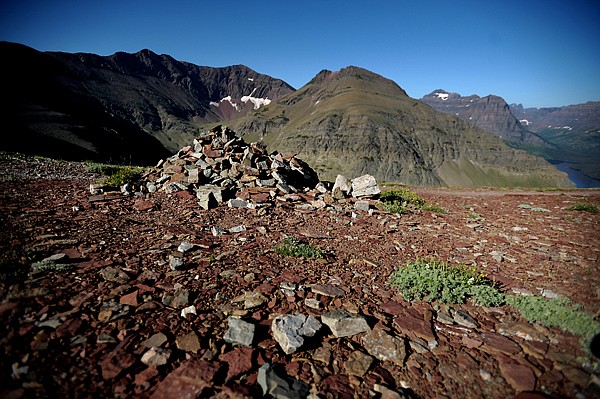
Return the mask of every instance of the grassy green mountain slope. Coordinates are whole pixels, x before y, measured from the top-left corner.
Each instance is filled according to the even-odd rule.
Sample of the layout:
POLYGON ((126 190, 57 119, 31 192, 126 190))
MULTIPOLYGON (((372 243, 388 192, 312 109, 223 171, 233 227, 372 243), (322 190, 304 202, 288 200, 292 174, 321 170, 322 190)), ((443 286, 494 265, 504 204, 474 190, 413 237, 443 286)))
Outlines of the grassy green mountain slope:
POLYGON ((477 186, 571 186, 565 175, 542 159, 506 146, 500 138, 474 127, 455 117, 438 112, 422 102, 411 98, 394 82, 371 72, 357 67, 348 67, 337 72, 323 71, 302 88, 244 118, 231 123, 235 130, 251 135, 253 139, 263 139, 270 147, 297 154, 317 170, 321 179, 334 179, 338 173, 351 177, 366 173, 373 174, 378 180, 420 185, 477 186))

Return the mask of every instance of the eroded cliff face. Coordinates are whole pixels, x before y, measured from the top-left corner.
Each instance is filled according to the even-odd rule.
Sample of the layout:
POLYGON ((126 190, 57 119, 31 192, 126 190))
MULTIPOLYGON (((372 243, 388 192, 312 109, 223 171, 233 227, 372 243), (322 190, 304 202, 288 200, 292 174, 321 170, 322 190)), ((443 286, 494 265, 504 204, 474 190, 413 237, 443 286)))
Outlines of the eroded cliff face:
POLYGON ((593 179, 600 180, 600 102, 588 102, 586 103, 561 107, 543 108, 525 108, 521 105, 511 104, 511 110, 522 123, 552 144, 553 148, 545 152, 545 158, 555 161, 566 162, 574 169, 582 172, 593 179))
POLYGON ((511 104, 510 107, 512 113, 524 124, 532 131, 537 132, 549 128, 560 128, 569 127, 574 130, 588 129, 586 130, 600 128, 600 102, 586 102, 588 103, 571 105, 561 107, 539 108, 525 108, 519 104, 511 104))
POLYGON ((501 97, 493 95, 482 97, 474 95, 464 97, 456 93, 449 93, 443 90, 436 90, 420 99, 438 111, 453 115, 486 131, 496 134, 509 144, 516 147, 537 146, 545 149, 551 145, 532 132, 528 131, 511 112, 509 105, 501 97))
POLYGON ((159 55, 145 49, 134 54, 120 52, 106 57, 92 54, 44 53, 18 44, 0 43, 0 53, 3 59, 0 76, 5 97, 12 99, 2 110, 3 119, 8 120, 12 134, 5 149, 29 152, 31 143, 45 143, 35 150, 44 151, 44 155, 78 159, 121 160, 148 163, 178 149, 198 134, 198 125, 205 123, 215 123, 243 115, 294 91, 287 83, 259 73, 242 65, 219 68, 204 67, 178 61, 167 55, 159 55), (31 65, 36 67, 37 73, 30 74, 31 65))
POLYGON ((235 129, 267 142, 270 147, 297 154, 317 171, 321 179, 333 180, 338 173, 351 177, 371 173, 380 181, 396 182, 419 185, 504 186, 571 186, 565 176, 542 159, 509 147, 499 138, 457 118, 436 111, 426 104, 411 98, 394 82, 371 72, 357 67, 348 67, 337 72, 323 71, 304 87, 266 108, 232 124, 235 129))

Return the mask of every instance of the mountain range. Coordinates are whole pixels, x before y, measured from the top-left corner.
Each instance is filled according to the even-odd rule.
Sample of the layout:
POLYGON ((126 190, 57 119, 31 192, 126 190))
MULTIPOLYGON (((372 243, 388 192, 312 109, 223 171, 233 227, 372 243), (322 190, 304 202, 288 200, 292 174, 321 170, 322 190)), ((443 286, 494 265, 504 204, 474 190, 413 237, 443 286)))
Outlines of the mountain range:
POLYGON ((541 155, 555 163, 561 162, 569 164, 574 168, 595 179, 600 181, 600 102, 586 102, 588 103, 551 108, 525 108, 519 104, 510 104, 510 110, 527 129, 534 132, 548 142, 553 144, 554 148, 546 149, 541 155))
MULTIPOLYGON (((134 54, 118 53, 110 56, 76 53, 40 52, 22 45, 3 42, 0 46, 3 61, 0 74, 5 96, 0 110, 5 126, 0 149, 66 158, 150 164, 186 145, 204 128, 225 122, 250 140, 262 139, 273 148, 285 153, 296 153, 318 171, 321 179, 333 179, 339 173, 352 177, 371 172, 378 180, 426 185, 499 186, 571 186, 565 175, 540 158, 506 145, 504 140, 515 146, 511 140, 520 138, 518 143, 553 147, 536 135, 518 128, 521 124, 508 121, 506 125, 514 128, 514 136, 502 137, 497 131, 493 134, 457 117, 439 112, 423 102, 409 97, 395 82, 359 67, 348 67, 336 72, 324 70, 297 91, 282 80, 260 74, 242 65, 219 68, 198 66, 145 50, 134 54)), ((505 107, 496 106, 498 116, 505 111, 505 107)))
POLYGON ((85 159, 148 164, 172 153, 191 140, 198 132, 198 124, 219 122, 249 112, 259 105, 268 103, 294 91, 286 82, 256 72, 242 65, 219 68, 204 67, 177 61, 167 55, 158 55, 146 49, 134 54, 118 53, 108 57, 80 53, 40 52, 22 45, 4 42, 0 44, 0 52, 4 61, 0 67, 0 72, 5 104, 0 108, 4 119, 7 123, 2 145, 6 149, 72 159, 85 159))
POLYGON ((586 175, 595 179, 600 179, 600 111, 600 102, 595 102, 551 108, 525 108, 519 104, 508 104, 503 98, 493 95, 482 97, 475 95, 466 96, 438 89, 420 99, 439 111, 456 116, 482 129, 496 134, 504 139, 511 146, 527 150, 531 153, 539 155, 554 163, 568 163, 572 169, 580 170, 586 175))
POLYGON ((473 126, 459 119, 436 111, 427 105, 408 96, 404 90, 394 82, 374 73, 358 67, 348 67, 336 72, 324 70, 302 88, 271 105, 233 123, 234 128, 266 142, 272 147, 297 154, 306 161, 325 179, 334 179, 338 172, 352 177, 367 173, 375 175, 379 180, 415 184, 460 186, 549 185, 561 184, 561 179, 544 160, 507 146, 500 138, 473 126))
POLYGON ((451 93, 438 89, 425 96, 421 100, 440 112, 454 115, 484 130, 494 133, 502 138, 510 145, 520 148, 527 147, 535 147, 550 148, 553 146, 531 131, 527 130, 511 112, 510 107, 503 98, 493 95, 482 97, 472 95, 464 97, 457 93, 451 93))

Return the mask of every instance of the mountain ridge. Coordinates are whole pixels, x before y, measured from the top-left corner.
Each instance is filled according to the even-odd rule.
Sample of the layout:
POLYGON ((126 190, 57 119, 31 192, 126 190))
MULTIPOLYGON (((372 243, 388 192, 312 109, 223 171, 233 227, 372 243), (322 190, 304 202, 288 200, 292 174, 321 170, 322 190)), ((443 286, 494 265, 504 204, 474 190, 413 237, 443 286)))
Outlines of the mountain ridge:
POLYGON ((561 107, 539 108, 525 108, 519 104, 510 104, 511 112, 525 124, 528 128, 554 145, 556 149, 550 149, 545 152, 544 157, 557 163, 561 162, 569 164, 571 168, 575 169, 600 182, 600 121, 600 101, 590 101, 582 104, 575 104, 561 107))
POLYGON ((523 185, 549 184, 568 185, 562 175, 543 160, 521 151, 505 146, 500 138, 474 127, 459 119, 436 111, 424 103, 409 97, 397 83, 367 70, 352 66, 336 72, 322 70, 306 85, 265 108, 231 123, 235 130, 250 133, 252 139, 264 139, 271 147, 298 154, 316 170, 323 179, 334 179, 338 173, 354 176, 369 172, 379 180, 424 185, 509 185, 515 183, 523 185), (529 168, 540 172, 530 172, 529 168))
POLYGON ((148 163, 175 151, 197 134, 199 123, 218 123, 254 109, 255 102, 276 100, 294 89, 282 80, 269 77, 244 66, 233 66, 222 68, 202 67, 178 61, 167 55, 158 55, 146 49, 135 53, 118 52, 110 56, 81 53, 41 52, 19 44, 1 42, 0 51, 9 62, 3 63, 0 74, 5 93, 12 101, 1 108, 2 115, 9 123, 9 130, 20 134, 4 135, 3 149, 27 152, 34 145, 33 150, 46 155, 49 143, 54 147, 65 147, 57 155, 73 159, 80 157, 96 160, 130 161, 148 163), (216 106, 224 97, 230 98, 228 104, 234 104, 238 107, 216 106), (37 65, 39 73, 30 74, 31 65, 37 65), (131 154, 137 143, 140 154, 131 154), (25 144, 18 135, 27 135, 25 144), (35 145, 40 141, 47 145, 35 145))
POLYGON ((108 56, 80 53, 43 53, 19 44, 0 43, 0 51, 10 61, 1 66, 0 78, 11 102, 0 109, 9 126, 2 142, 3 149, 45 153, 60 148, 60 157, 151 164, 191 142, 202 126, 226 122, 237 128, 238 133, 265 139, 271 148, 297 152, 328 179, 341 172, 351 175, 371 173, 381 180, 427 185, 478 185, 569 186, 564 176, 542 160, 504 146, 501 140, 458 119, 438 112, 418 100, 411 98, 396 82, 363 68, 352 66, 336 71, 321 70, 307 85, 296 91, 284 81, 267 76, 240 65, 220 68, 202 67, 144 50, 132 54, 121 52, 108 56), (28 65, 39 65, 39 74, 29 75, 28 65))
POLYGON ((451 93, 439 88, 424 96, 421 100, 441 112, 454 115, 482 129, 493 133, 505 140, 508 144, 519 148, 530 147, 550 148, 552 146, 536 134, 527 130, 511 112, 510 107, 502 97, 491 94, 483 97, 474 94, 464 97, 457 93, 451 93))

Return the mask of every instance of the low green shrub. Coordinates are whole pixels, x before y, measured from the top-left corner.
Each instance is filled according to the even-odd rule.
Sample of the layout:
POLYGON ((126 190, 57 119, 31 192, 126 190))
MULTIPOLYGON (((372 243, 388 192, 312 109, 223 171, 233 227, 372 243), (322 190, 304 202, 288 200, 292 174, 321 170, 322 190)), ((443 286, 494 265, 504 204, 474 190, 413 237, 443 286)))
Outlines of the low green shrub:
POLYGON ((538 212, 550 212, 550 210, 544 208, 538 207, 534 207, 528 204, 521 204, 517 206, 519 207, 517 208, 526 209, 530 209, 531 211, 538 212))
POLYGON ((425 200, 421 198, 415 193, 407 189, 397 189, 386 191, 381 193, 380 197, 380 201, 385 204, 400 203, 404 203, 417 206, 421 206, 425 205, 425 200))
POLYGON ((591 213, 598 213, 598 207, 596 204, 592 203, 578 203, 566 208, 567 210, 576 211, 583 211, 591 213))
POLYGON ((600 324, 594 320, 593 316, 581 311, 579 305, 575 305, 568 298, 560 298, 548 299, 538 296, 506 296, 506 302, 518 310, 524 317, 533 322, 539 322, 549 327, 556 327, 564 331, 583 337, 584 342, 591 340, 595 335, 600 333, 600 324))
POLYGON ((421 207, 422 210, 438 213, 447 214, 448 212, 449 211, 442 208, 437 205, 433 204, 426 204, 421 207))
POLYGON ((507 295, 499 291, 492 282, 474 268, 463 265, 453 265, 435 260, 408 261, 405 266, 399 268, 390 276, 390 284, 398 290, 407 301, 417 300, 438 301, 444 303, 460 304, 469 299, 475 303, 484 306, 498 306, 504 304, 510 305, 516 309, 529 321, 541 323, 549 327, 555 327, 581 337, 584 350, 589 351, 589 344, 594 336, 600 333, 600 323, 596 322, 593 316, 580 310, 581 306, 573 304, 568 298, 547 299, 540 296, 507 295))
POLYGON ((428 261, 424 260, 410 261, 404 266, 396 270, 390 278, 390 284, 401 292, 402 296, 408 301, 425 299, 429 301, 437 300, 443 303, 463 303, 470 298, 475 302, 485 306, 495 306, 504 303, 504 296, 493 287, 493 283, 475 268, 460 264, 454 265, 433 259, 428 261))
POLYGON ((278 253, 284 256, 300 257, 309 258, 324 258, 324 253, 319 246, 313 247, 298 238, 290 236, 284 239, 284 243, 276 247, 275 250, 278 253))
POLYGON ((92 173, 104 176, 98 183, 113 187, 118 187, 128 183, 131 184, 139 181, 144 170, 144 168, 136 166, 128 166, 97 163, 86 161, 86 171, 92 173))
POLYGON ((91 161, 85 161, 86 166, 85 167, 86 172, 91 173, 98 174, 104 176, 109 176, 115 173, 119 170, 120 166, 100 163, 96 163, 91 161))

